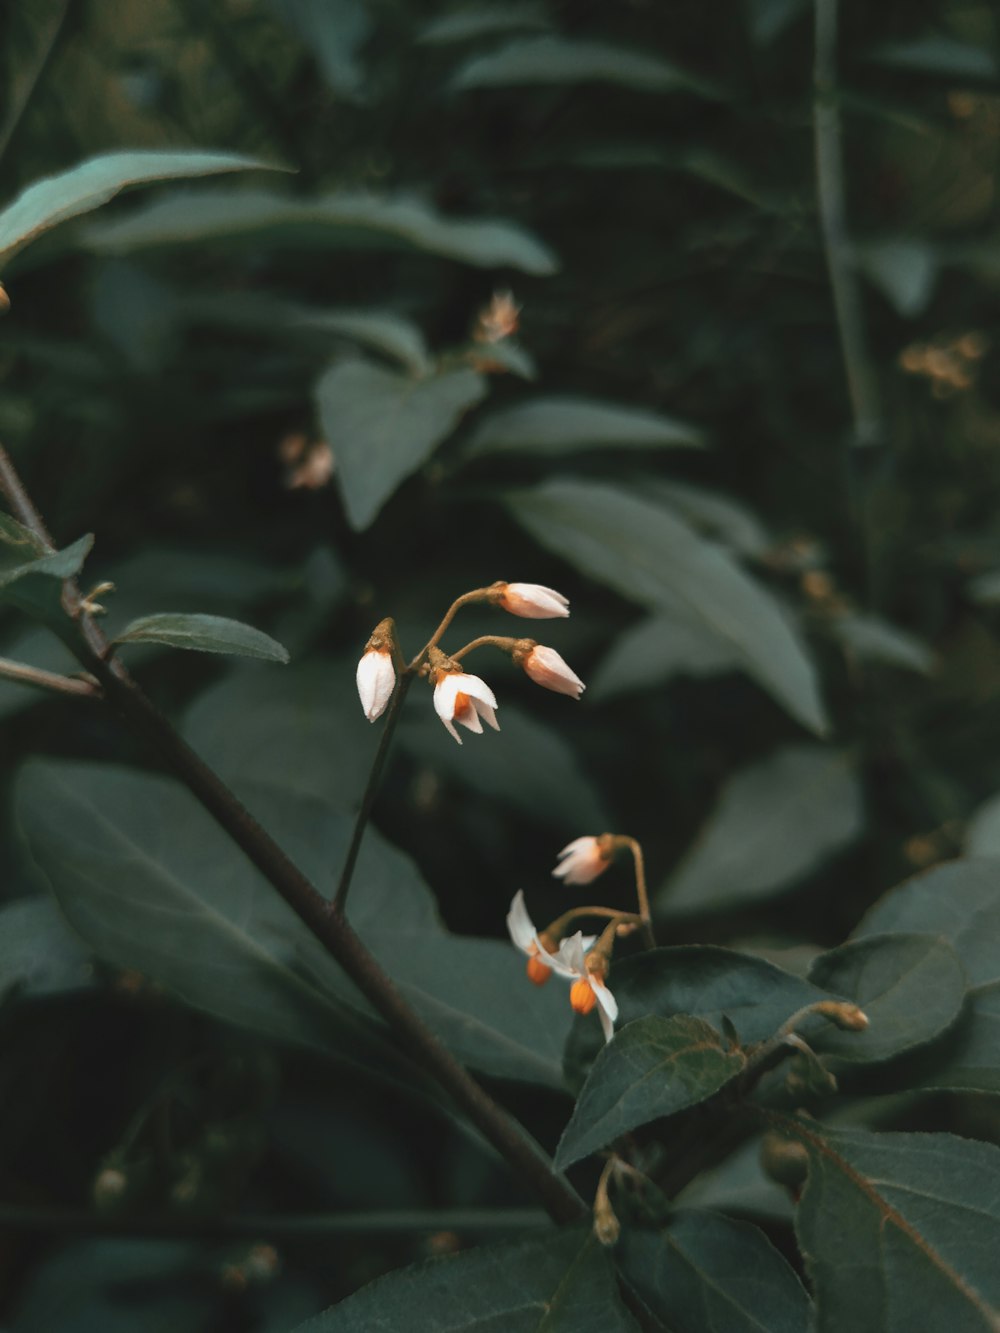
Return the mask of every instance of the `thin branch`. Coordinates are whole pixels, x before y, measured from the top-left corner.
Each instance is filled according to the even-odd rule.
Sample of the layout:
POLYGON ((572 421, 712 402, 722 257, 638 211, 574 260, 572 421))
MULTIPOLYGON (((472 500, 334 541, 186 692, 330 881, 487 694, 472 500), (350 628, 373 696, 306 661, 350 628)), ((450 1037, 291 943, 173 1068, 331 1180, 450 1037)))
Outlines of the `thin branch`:
POLYGON ((877 386, 868 354, 858 279, 847 234, 840 114, 837 96, 837 38, 838 0, 815 0, 814 135, 819 220, 852 412, 855 444, 866 446, 880 442, 882 431, 877 386))
POLYGON ((5 120, 0 132, 0 159, 5 154, 15 134, 29 103, 49 64, 57 45, 69 8, 70 0, 61 0, 40 41, 32 63, 26 73, 19 88, 15 92, 5 120))
POLYGON ((0 657, 0 677, 39 688, 47 691, 95 699, 104 697, 97 682, 79 677, 69 677, 0 657))

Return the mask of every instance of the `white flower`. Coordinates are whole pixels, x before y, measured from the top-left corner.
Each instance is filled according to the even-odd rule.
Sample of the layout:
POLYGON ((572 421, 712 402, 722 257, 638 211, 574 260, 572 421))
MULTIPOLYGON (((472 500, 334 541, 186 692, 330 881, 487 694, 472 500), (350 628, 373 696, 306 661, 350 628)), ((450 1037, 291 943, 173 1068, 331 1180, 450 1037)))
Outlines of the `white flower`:
POLYGON ((568 599, 553 589, 540 585, 524 583, 508 583, 499 585, 497 598, 498 604, 510 613, 526 618, 539 619, 565 617, 569 616, 568 599))
POLYGON ((552 970, 565 977, 574 979, 570 994, 571 1007, 578 1013, 587 1014, 597 1007, 606 1042, 611 1041, 614 1031, 614 1024, 619 1012, 617 1002, 604 981, 605 961, 595 957, 587 958, 583 933, 578 933, 563 939, 556 954, 551 959, 552 970))
MULTIPOLYGON (((505 922, 513 944, 529 958, 527 970, 528 978, 538 985, 544 984, 550 978, 554 965, 553 952, 556 948, 555 941, 544 932, 539 935, 526 909, 523 891, 519 890, 513 899, 505 922)), ((595 943, 597 936, 582 936, 584 953, 595 943)))
POLYGON ((364 712, 369 721, 374 722, 384 711, 392 695, 396 680, 391 651, 384 649, 367 649, 359 662, 356 675, 357 687, 364 712))
POLYGON ((522 657, 521 664, 529 677, 536 683, 551 690, 568 695, 575 699, 579 699, 585 685, 574 673, 558 652, 549 647, 536 644, 522 657))
POLYGON ((586 836, 575 839, 558 853, 559 863, 552 872, 553 876, 564 879, 567 884, 585 884, 591 882, 606 870, 611 860, 611 848, 605 848, 603 839, 595 836, 586 836))
POLYGON ((434 693, 434 707, 446 728, 458 743, 462 742, 452 723, 457 722, 474 733, 481 734, 483 730, 481 719, 485 719, 488 725, 495 730, 500 730, 494 711, 498 705, 492 691, 480 677, 460 672, 438 672, 434 693))

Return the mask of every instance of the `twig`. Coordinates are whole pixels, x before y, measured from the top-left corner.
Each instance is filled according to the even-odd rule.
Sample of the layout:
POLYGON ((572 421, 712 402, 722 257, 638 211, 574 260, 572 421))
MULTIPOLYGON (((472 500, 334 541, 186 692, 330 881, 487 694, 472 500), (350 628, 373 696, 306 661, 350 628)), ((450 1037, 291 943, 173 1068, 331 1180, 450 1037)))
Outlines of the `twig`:
POLYGON ((847 235, 840 115, 837 97, 837 36, 838 0, 815 0, 814 123, 817 199, 821 231, 852 412, 855 444, 865 446, 879 443, 882 432, 877 387, 868 356, 858 280, 847 235))
POLYGON ((80 697, 99 699, 103 697, 101 689, 96 682, 79 677, 69 677, 0 657, 0 677, 9 679, 48 691, 80 697))

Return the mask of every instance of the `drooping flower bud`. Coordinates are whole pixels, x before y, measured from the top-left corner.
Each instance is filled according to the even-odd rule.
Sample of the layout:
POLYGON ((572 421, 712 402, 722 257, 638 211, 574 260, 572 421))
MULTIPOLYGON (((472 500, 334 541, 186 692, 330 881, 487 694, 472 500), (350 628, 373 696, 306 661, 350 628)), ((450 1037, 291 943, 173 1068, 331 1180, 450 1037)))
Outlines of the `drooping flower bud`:
POLYGON ((435 678, 434 703, 435 710, 449 732, 458 743, 463 744, 452 723, 457 722, 474 733, 481 734, 483 730, 481 718, 493 729, 499 731, 499 725, 495 716, 497 701, 492 691, 481 678, 467 673, 439 668, 435 678))
POLYGON ((607 869, 612 859, 613 849, 609 835, 578 837, 559 852, 559 863, 552 872, 553 876, 564 879, 567 884, 585 884, 591 882, 607 869))
POLYGON ((585 686, 555 649, 523 639, 524 650, 515 649, 514 662, 522 667, 531 680, 547 689, 579 699, 585 686))
POLYGON ((509 583, 499 582, 492 587, 492 599, 509 613, 526 618, 538 619, 568 617, 569 613, 568 599, 557 591, 542 585, 523 583, 509 583))
POLYGON ((356 681, 360 699, 366 717, 372 723, 385 711, 394 690, 396 678, 393 660, 394 628, 392 619, 386 619, 378 625, 369 640, 356 672, 356 681))

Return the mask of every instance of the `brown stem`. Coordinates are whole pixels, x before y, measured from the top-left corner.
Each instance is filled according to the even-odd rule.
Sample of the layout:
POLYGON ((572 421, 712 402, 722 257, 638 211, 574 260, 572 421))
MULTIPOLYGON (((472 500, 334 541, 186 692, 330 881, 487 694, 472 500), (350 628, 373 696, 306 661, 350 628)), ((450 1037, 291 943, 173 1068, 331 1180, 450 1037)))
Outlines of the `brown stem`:
POLYGON ((621 840, 630 850, 633 856, 639 913, 643 922, 643 930, 648 948, 656 948, 656 942, 651 923, 651 915, 645 871, 644 858, 640 842, 632 837, 625 837, 621 840))
POLYGON ((436 647, 457 613, 463 606, 486 600, 489 589, 477 589, 468 592, 457 598, 448 609, 432 636, 410 664, 410 671, 417 670, 424 660, 431 649, 436 647))
POLYGON ((53 692, 94 699, 102 698, 102 691, 96 682, 78 677, 69 677, 0 657, 0 677, 5 678, 53 692))
POLYGON ((449 654, 452 661, 458 661, 475 649, 484 646, 494 646, 510 655, 518 641, 510 636, 485 635, 474 639, 457 651, 449 654))

